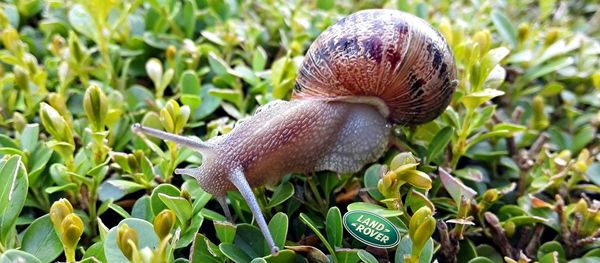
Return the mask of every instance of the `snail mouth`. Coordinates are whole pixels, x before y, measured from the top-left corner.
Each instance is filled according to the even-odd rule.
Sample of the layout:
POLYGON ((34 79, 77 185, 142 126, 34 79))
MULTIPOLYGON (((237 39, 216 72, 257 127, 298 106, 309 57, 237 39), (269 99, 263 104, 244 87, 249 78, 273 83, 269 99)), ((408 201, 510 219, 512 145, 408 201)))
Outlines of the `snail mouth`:
POLYGON ((390 114, 390 110, 382 99, 377 97, 371 96, 341 96, 337 97, 331 97, 323 98, 323 100, 328 101, 346 102, 349 103, 365 104, 370 105, 376 108, 377 110, 383 117, 387 119, 390 114))

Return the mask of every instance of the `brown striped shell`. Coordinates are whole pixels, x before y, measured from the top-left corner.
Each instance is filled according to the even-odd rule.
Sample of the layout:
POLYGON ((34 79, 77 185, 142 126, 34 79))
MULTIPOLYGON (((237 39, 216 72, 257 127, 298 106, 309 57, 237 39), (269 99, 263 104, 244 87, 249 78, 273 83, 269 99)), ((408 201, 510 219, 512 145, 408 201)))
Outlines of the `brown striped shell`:
POLYGON ((453 56, 445 40, 440 33, 425 21, 417 17, 400 11, 380 9, 360 11, 343 18, 323 32, 311 45, 306 55, 297 79, 293 96, 295 98, 318 97, 331 98, 347 96, 377 96, 385 102, 390 112, 389 118, 393 123, 407 125, 424 123, 437 117, 448 105, 456 86, 456 68, 453 56))

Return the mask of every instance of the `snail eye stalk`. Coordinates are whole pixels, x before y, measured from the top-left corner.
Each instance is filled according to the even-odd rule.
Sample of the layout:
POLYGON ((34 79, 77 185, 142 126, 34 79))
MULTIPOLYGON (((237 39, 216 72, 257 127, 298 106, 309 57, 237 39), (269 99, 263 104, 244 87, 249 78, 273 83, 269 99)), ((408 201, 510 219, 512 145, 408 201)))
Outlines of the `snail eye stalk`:
POLYGON ((273 239, 263 215, 261 210, 255 197, 250 186, 247 181, 245 176, 242 170, 239 168, 234 170, 230 176, 230 180, 238 190, 247 203, 263 235, 266 239, 269 246, 273 254, 277 254, 279 250, 277 246, 275 246, 273 239))
POLYGON ((201 153, 208 153, 212 149, 211 145, 200 140, 178 135, 147 127, 143 126, 137 123, 132 126, 132 130, 136 133, 146 134, 159 139, 171 141, 179 145, 185 146, 195 150, 201 153))

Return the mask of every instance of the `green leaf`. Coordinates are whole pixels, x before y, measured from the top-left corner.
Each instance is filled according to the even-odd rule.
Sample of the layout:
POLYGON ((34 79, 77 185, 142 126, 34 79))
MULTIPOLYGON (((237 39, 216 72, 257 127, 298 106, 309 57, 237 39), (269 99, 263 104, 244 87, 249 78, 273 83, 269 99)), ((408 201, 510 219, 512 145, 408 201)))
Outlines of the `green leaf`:
POLYGON ((558 253, 558 257, 562 262, 566 261, 566 254, 564 249, 560 243, 556 241, 550 241, 543 244, 538 248, 537 255, 538 258, 541 258, 545 255, 549 254, 553 252, 557 252, 558 253))
POLYGON ((498 217, 501 221, 507 220, 513 217, 526 216, 527 212, 519 206, 510 204, 512 205, 503 205, 497 213, 498 217))
POLYGON ((267 243, 260 230, 256 227, 252 225, 248 224, 239 224, 237 228, 235 240, 234 242, 235 246, 243 250, 246 254, 252 258, 262 257, 271 253, 266 244, 267 243))
MULTIPOLYGON (((393 262, 400 263, 405 263, 404 256, 407 255, 407 256, 411 255, 412 246, 412 242, 407 234, 406 236, 401 239, 400 243, 397 248, 395 255, 395 261, 393 262)), ((419 263, 428 263, 432 261, 433 255, 433 241, 431 238, 426 242, 419 259, 419 263)))
POLYGON ((540 96, 548 97, 555 96, 561 93, 565 88, 564 84, 563 84, 559 82, 551 82, 547 84, 546 84, 542 90, 539 93, 540 96))
POLYGON ((52 156, 53 152, 52 150, 48 148, 44 145, 40 145, 34 149, 29 158, 29 161, 27 169, 28 170, 29 184, 32 185, 38 185, 40 180, 40 176, 44 171, 48 162, 52 156))
POLYGON ((202 209, 204 208, 207 203, 211 200, 212 197, 213 196, 199 188, 200 191, 195 195, 195 199, 193 203, 193 213, 197 213, 202 209))
POLYGON ((202 31, 201 34, 203 37, 212 42, 216 44, 221 46, 225 46, 226 45, 225 41, 216 34, 208 31, 202 31))
POLYGON ((326 195, 322 198, 326 200, 326 201, 330 200, 330 196, 332 192, 340 183, 340 177, 337 173, 331 172, 323 172, 318 174, 320 175, 316 176, 317 181, 318 180, 320 187, 323 191, 326 195))
POLYGON ((7 135, 3 134, 0 134, 0 146, 10 148, 14 148, 19 149, 18 145, 14 142, 12 138, 7 135))
POLYGON ((574 135, 571 149, 574 153, 578 153, 578 152, 589 144, 593 140, 596 135, 596 129, 589 125, 587 125, 576 131, 578 132, 574 135))
POLYGON ((468 261, 468 263, 493 263, 495 262, 485 257, 478 256, 480 257, 476 257, 468 261))
POLYGON ((84 7, 79 4, 75 4, 75 5, 71 7, 68 13, 68 18, 69 22, 73 28, 90 39, 95 39, 96 31, 95 32, 96 27, 91 15, 84 9, 84 7))
POLYGON ((56 232, 48 214, 47 214, 35 220, 23 233, 23 237, 21 243, 22 245, 20 249, 31 254, 36 257, 45 261, 43 262, 53 262, 63 251, 62 244, 56 232))
POLYGON ((476 85, 481 85, 481 82, 486 80, 492 76, 494 68, 510 53, 510 50, 504 47, 499 47, 489 51, 481 60, 481 65, 480 69, 481 71, 480 75, 482 76, 481 81, 476 85))
POLYGON ((214 221, 226 221, 226 217, 212 210, 206 208, 202 208, 200 211, 200 214, 205 218, 214 221))
POLYGON ((182 17, 183 29, 184 27, 186 37, 192 39, 196 24, 196 11, 197 13, 196 1, 189 0, 185 0, 184 5, 182 9, 183 14, 182 17))
POLYGON ((502 262, 503 260, 503 256, 493 247, 489 245, 485 244, 476 247, 476 251, 478 256, 486 257, 494 262, 502 262))
POLYGON ((256 72, 264 70, 266 63, 267 59, 267 55, 264 49, 260 46, 258 46, 255 50, 252 57, 252 70, 256 72))
POLYGON ((306 224, 317 236, 323 243, 331 255, 336 255, 335 251, 331 245, 318 229, 316 225, 306 214, 302 213, 300 213, 300 220, 306 224))
POLYGON ((224 262, 223 255, 217 246, 215 245, 208 239, 202 234, 196 234, 193 245, 191 250, 190 261, 192 263, 202 263, 206 262, 213 263, 219 263, 224 262))
POLYGON ((517 33, 511 22, 503 12, 496 10, 494 10, 491 15, 492 22, 493 22, 500 35, 505 41, 509 43, 512 48, 516 48, 518 43, 517 38, 517 33))
POLYGON ((182 103, 189 106, 190 108, 195 109, 200 106, 202 101, 201 96, 201 88, 199 79, 196 73, 192 70, 188 70, 181 74, 180 80, 178 86, 182 93, 181 99, 182 103))
POLYGON ((493 131, 497 131, 504 130, 508 131, 512 134, 513 133, 522 132, 527 130, 527 127, 521 125, 510 123, 497 123, 492 129, 493 131))
POLYGON ((146 105, 147 100, 148 101, 152 101, 154 100, 153 93, 146 88, 142 86, 138 85, 133 85, 127 90, 126 99, 127 103, 132 109, 136 109, 147 106, 146 105))
POLYGON ((164 50, 168 48, 170 46, 176 46, 174 47, 180 46, 180 40, 177 39, 174 35, 168 34, 158 34, 151 32, 145 31, 142 37, 144 42, 145 43, 154 48, 164 50))
MULTIPOLYGON (((279 212, 273 216, 268 224, 269 231, 270 231, 273 238, 275 244, 280 250, 284 248, 287 237, 288 227, 288 217, 285 213, 279 212)), ((268 252, 271 248, 265 247, 268 252)))
POLYGON ((233 69, 229 71, 229 73, 237 77, 241 78, 246 82, 253 86, 257 85, 259 81, 259 79, 253 71, 248 67, 244 65, 238 65, 233 69))
POLYGON ((388 218, 389 217, 393 217, 400 216, 403 212, 399 210, 391 210, 378 205, 364 202, 356 202, 348 205, 347 210, 350 211, 358 210, 362 210, 374 213, 380 216, 388 218))
POLYGON ((19 26, 20 16, 18 11, 15 5, 11 4, 5 4, 7 5, 3 5, 3 12, 11 26, 14 28, 18 28, 19 26))
POLYGON ((343 231, 341 211, 336 207, 331 207, 327 213, 326 222, 326 230, 327 238, 331 245, 335 247, 342 247, 343 231))
POLYGON ((501 96, 504 95, 504 92, 499 90, 493 89, 485 89, 483 90, 471 93, 463 97, 462 98, 462 102, 467 109, 472 110, 473 110, 479 106, 495 97, 501 96))
POLYGON ((317 0, 317 5, 319 9, 324 10, 329 10, 334 7, 335 3, 335 1, 331 0, 317 0))
POLYGON ((473 243, 468 239, 464 239, 460 241, 459 242, 459 246, 460 248, 458 253, 456 257, 458 262, 467 262, 472 259, 476 257, 477 257, 477 253, 476 248, 473 243))
POLYGON ((579 258, 568 261, 568 263, 593 263, 600 262, 600 257, 585 257, 583 258, 579 258))
POLYGON ((291 58, 286 56, 273 62, 272 66, 271 77, 271 82, 273 89, 272 94, 274 98, 281 99, 285 97, 293 87, 296 72, 296 68, 291 58))
POLYGON ((117 179, 112 179, 104 181, 100 186, 99 189, 99 201, 105 201, 111 199, 115 200, 119 200, 127 194, 135 192, 139 190, 144 189, 144 186, 134 182, 125 180, 117 179))
POLYGON ((112 202, 109 202, 107 207, 114 211, 118 214, 122 216, 124 218, 129 218, 130 216, 128 212, 125 209, 118 205, 112 202))
POLYGON ((407 194, 405 204, 414 212, 415 212, 420 208, 424 206, 427 206, 431 211, 435 211, 435 208, 432 202, 423 194, 413 189, 407 194))
MULTIPOLYGON (((558 253, 556 252, 551 252, 547 254, 546 254, 541 257, 539 257, 539 263, 560 263, 560 262, 558 258, 558 253)), ((565 262, 567 261, 562 261, 565 262)))
POLYGON ((26 150, 32 153, 34 152, 36 148, 38 143, 39 129, 39 124, 27 124, 23 130, 20 140, 22 150, 26 150))
POLYGON ((443 186, 453 199, 457 205, 461 203, 461 198, 463 195, 467 199, 473 198, 476 194, 475 190, 474 190, 469 187, 465 185, 460 181, 452 176, 444 170, 440 168, 439 171, 439 176, 443 186))
POLYGON ((137 232, 139 243, 139 248, 142 249, 145 247, 149 247, 151 249, 155 249, 158 245, 159 241, 153 229, 153 225, 146 221, 140 219, 134 218, 128 218, 123 220, 116 226, 110 229, 107 235, 104 244, 104 249, 105 257, 111 261, 109 262, 120 263, 125 263, 130 262, 123 254, 117 244, 116 237, 117 239, 117 230, 121 225, 126 224, 137 232))
POLYGON ((1 254, 0 257, 0 263, 13 263, 17 262, 36 263, 43 263, 39 259, 32 255, 26 252, 14 249, 9 249, 1 254))
POLYGON ((218 97, 214 96, 209 93, 210 90, 214 89, 214 86, 211 84, 207 84, 202 86, 201 93, 201 98, 202 102, 199 107, 197 107, 194 111, 192 120, 197 120, 202 119, 213 113, 217 109, 218 109, 222 100, 218 97))
POLYGON ((131 212, 131 216, 135 218, 143 219, 147 221, 151 222, 154 217, 151 206, 150 201, 150 197, 146 195, 144 195, 135 202, 131 212))
POLYGON ((542 217, 525 215, 523 216, 518 216, 512 217, 506 220, 505 222, 512 222, 517 226, 523 225, 526 224, 530 224, 543 223, 547 221, 547 219, 542 217))
POLYGON ((14 228, 17 219, 25 203, 28 192, 28 178, 26 172, 22 167, 21 156, 17 155, 12 156, 4 156, 2 160, 0 160, 0 243, 4 244, 8 244, 11 233, 14 233, 14 228))
POLYGON ((77 190, 78 187, 77 184, 73 183, 67 183, 67 184, 56 186, 47 187, 44 191, 48 194, 51 194, 62 191, 72 191, 77 190))
POLYGON ((214 88, 209 90, 210 95, 221 99, 227 101, 234 103, 234 104, 239 102, 242 98, 242 96, 238 91, 229 89, 222 89, 214 88))
POLYGON ((373 255, 368 252, 364 250, 359 250, 357 254, 358 256, 363 262, 368 263, 378 263, 378 261, 373 255))
POLYGON ((254 258, 245 253, 245 251, 235 245, 227 243, 221 243, 219 246, 220 251, 228 258, 233 261, 237 263, 244 263, 249 262, 254 258))
POLYGON ((490 105, 485 107, 479 111, 478 110, 473 118, 473 122, 469 127, 469 132, 470 132, 479 128, 488 122, 489 120, 493 115, 495 111, 496 107, 496 105, 490 105))
POLYGON ((475 168, 469 167, 465 167, 465 168, 457 170, 453 173, 457 176, 461 178, 477 182, 483 182, 484 180, 484 176, 482 170, 481 170, 476 167, 475 168))
MULTIPOLYGON (((287 249, 285 250, 280 250, 278 254, 276 255, 271 254, 266 256, 262 258, 260 262, 276 263, 280 263, 295 262, 298 257, 292 250, 287 249)), ((253 263, 255 259, 254 258, 253 263)))
POLYGON ((195 214, 192 218, 190 224, 184 230, 180 238, 177 242, 175 248, 179 248, 186 247, 194 240, 195 236, 198 232, 204 220, 204 216, 200 214, 195 214))
POLYGON ((428 152, 426 157, 427 163, 434 159, 447 147, 450 140, 454 132, 454 128, 450 126, 446 126, 437 133, 430 143, 428 148, 428 152))
POLYGON ((180 191, 174 186, 170 184, 162 184, 158 186, 152 191, 151 198, 151 205, 153 214, 156 215, 162 211, 163 210, 168 208, 159 197, 159 194, 165 194, 171 196, 180 196, 180 191))
POLYGON ((595 162, 588 166, 588 170, 586 171, 586 175, 589 180, 595 184, 595 185, 600 186, 600 162, 595 162))
POLYGON ((583 257, 600 257, 600 248, 595 248, 588 251, 588 252, 583 255, 583 257))
POLYGON ((284 202, 288 199, 292 197, 294 194, 294 187, 290 182, 286 182, 277 186, 266 208, 271 208, 276 206, 284 202))
POLYGON ((182 197, 177 196, 173 196, 162 193, 157 193, 161 201, 170 209, 174 211, 178 219, 182 225, 185 225, 188 220, 192 217, 192 207, 189 201, 182 197))
POLYGON ((322 251, 314 247, 310 246, 304 246, 298 245, 296 246, 288 246, 285 248, 291 250, 296 253, 301 255, 306 258, 309 262, 322 263, 326 263, 331 262, 331 259, 326 256, 322 251))
POLYGON ((215 74, 220 76, 228 74, 228 72, 230 68, 226 61, 225 61, 220 57, 216 54, 212 52, 211 51, 208 55, 208 61, 210 66, 212 70, 215 74))
POLYGON ((384 173, 383 169, 386 169, 380 164, 373 164, 366 170, 363 178, 365 187, 371 197, 377 200, 381 200, 385 198, 379 191, 377 186, 379 181, 384 173))
POLYGON ((214 225, 216 234, 219 240, 223 243, 233 243, 235 236, 236 230, 236 226, 231 223, 227 221, 214 221, 213 223, 214 225))
POLYGON ((542 64, 531 68, 526 71, 523 76, 524 82, 528 82, 548 74, 556 72, 561 69, 571 65, 575 62, 574 58, 570 57, 564 57, 557 59, 553 60, 546 64, 542 64))
POLYGON ((83 259, 93 258, 102 262, 107 262, 106 258, 104 254, 104 245, 103 241, 99 241, 99 242, 93 244, 88 248, 86 250, 83 256, 83 259))
POLYGON ((340 248, 341 249, 337 249, 335 254, 337 259, 337 262, 344 263, 355 263, 359 262, 360 259, 357 254, 359 250, 358 249, 354 249, 340 248))

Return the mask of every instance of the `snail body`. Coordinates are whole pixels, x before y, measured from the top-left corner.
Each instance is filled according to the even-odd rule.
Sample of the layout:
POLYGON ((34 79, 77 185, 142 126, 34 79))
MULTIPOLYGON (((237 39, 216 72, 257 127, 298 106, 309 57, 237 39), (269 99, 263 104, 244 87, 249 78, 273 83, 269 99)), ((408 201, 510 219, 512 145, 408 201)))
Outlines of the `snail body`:
POLYGON ((274 254, 277 250, 251 188, 278 181, 282 176, 292 172, 305 173, 326 170, 342 173, 357 172, 366 164, 377 160, 386 149, 392 124, 412 125, 426 122, 435 118, 447 107, 456 85, 456 71, 452 55, 442 36, 424 21, 414 16, 394 10, 363 10, 342 19, 322 33, 311 46, 300 69, 291 101, 275 101, 259 108, 254 115, 235 126, 231 132, 204 142, 134 124, 133 130, 186 146, 199 151, 203 156, 203 164, 197 168, 176 169, 175 173, 193 175, 205 191, 216 196, 228 215, 224 198, 227 191, 239 190, 249 206, 274 254))

